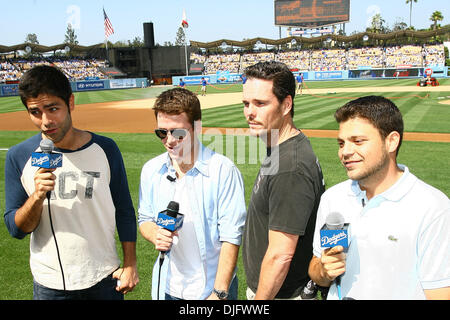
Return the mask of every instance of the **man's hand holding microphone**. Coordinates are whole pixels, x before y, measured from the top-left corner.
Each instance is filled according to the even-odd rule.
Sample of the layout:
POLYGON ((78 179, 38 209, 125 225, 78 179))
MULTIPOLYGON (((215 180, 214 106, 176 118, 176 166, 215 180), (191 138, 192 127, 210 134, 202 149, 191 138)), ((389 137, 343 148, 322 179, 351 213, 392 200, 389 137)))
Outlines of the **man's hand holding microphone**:
POLYGON ((178 237, 178 229, 182 228, 183 220, 184 216, 179 212, 179 202, 171 201, 168 205, 167 209, 159 213, 156 224, 157 224, 158 228, 155 235, 155 248, 161 252, 161 259, 164 259, 165 253, 170 250, 174 241, 174 237, 178 237))
POLYGON ((345 272, 346 260, 346 255, 344 252, 344 246, 336 246, 334 247, 325 249, 322 251, 322 255, 320 259, 320 269, 321 277, 328 280, 328 286, 339 276, 345 272))
POLYGON ((56 177, 53 173, 56 169, 62 165, 62 154, 57 153, 53 153, 54 145, 52 141, 48 139, 42 139, 40 145, 41 152, 33 153, 31 159, 32 165, 39 168, 36 172, 34 177, 35 187, 35 195, 37 199, 42 201, 50 197, 51 191, 54 190, 56 177))
POLYGON ((340 276, 345 273, 346 267, 346 255, 345 251, 349 245, 348 223, 347 225, 343 216, 337 212, 333 212, 327 216, 325 224, 320 231, 320 240, 323 250, 320 258, 314 256, 309 267, 309 275, 314 282, 320 286, 329 287, 333 281, 335 281, 338 289, 339 298, 341 298, 340 293, 340 276))
POLYGON ((17 210, 15 217, 15 223, 24 233, 29 233, 35 230, 41 220, 41 216, 45 199, 49 199, 52 191, 55 187, 56 177, 53 173, 62 163, 62 154, 53 153, 54 146, 52 141, 47 139, 43 139, 40 144, 41 152, 33 152, 31 158, 31 165, 38 168, 34 176, 35 190, 22 207, 17 210))
POLYGON ((50 195, 51 191, 54 190, 56 177, 53 173, 56 169, 39 168, 36 172, 34 177, 35 189, 34 195, 37 199, 35 200, 40 200, 43 202, 46 198, 48 193, 50 195))
POLYGON ((156 233, 155 244, 156 251, 157 250, 161 252, 166 252, 170 250, 174 241, 177 241, 173 238, 178 237, 178 231, 170 231, 162 227, 159 227, 156 233))

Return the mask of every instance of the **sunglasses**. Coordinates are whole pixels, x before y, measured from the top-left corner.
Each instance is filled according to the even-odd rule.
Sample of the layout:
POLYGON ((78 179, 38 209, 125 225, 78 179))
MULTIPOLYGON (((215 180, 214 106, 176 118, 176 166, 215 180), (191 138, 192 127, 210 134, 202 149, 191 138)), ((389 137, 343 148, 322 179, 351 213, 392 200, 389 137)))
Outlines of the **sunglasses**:
POLYGON ((155 134, 162 140, 166 138, 168 134, 169 131, 171 135, 174 139, 181 140, 187 135, 188 131, 187 129, 173 129, 169 130, 165 129, 155 129, 155 134))

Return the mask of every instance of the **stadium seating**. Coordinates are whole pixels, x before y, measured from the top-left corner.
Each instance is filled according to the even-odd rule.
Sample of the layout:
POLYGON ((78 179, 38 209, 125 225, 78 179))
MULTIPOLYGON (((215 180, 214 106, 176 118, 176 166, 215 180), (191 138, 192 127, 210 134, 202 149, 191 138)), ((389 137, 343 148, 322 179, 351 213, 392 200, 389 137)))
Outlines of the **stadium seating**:
POLYGON ((35 66, 40 64, 53 65, 63 70, 63 71, 71 81, 91 79, 104 79, 108 78, 105 74, 101 72, 101 68, 105 68, 105 61, 93 59, 67 59, 67 60, 55 58, 47 59, 28 60, 21 58, 23 59, 14 59, 0 62, 0 83, 10 81, 16 81, 20 79, 23 73, 35 66))
MULTIPOLYGON (((219 71, 228 71, 232 73, 242 73, 245 68, 260 61, 274 60, 284 62, 291 70, 332 71, 361 69, 365 67, 376 68, 395 68, 399 66, 423 67, 444 66, 445 62, 444 46, 441 44, 420 46, 410 45, 386 47, 372 47, 341 49, 290 50, 277 52, 271 51, 251 53, 243 53, 211 54, 191 53, 190 59, 192 63, 204 63, 206 74, 214 74, 219 71)), ((56 58, 35 59, 31 60, 19 59, 4 60, 0 61, 0 83, 19 80, 25 71, 38 64, 50 64, 61 68, 70 80, 105 79, 109 77, 104 73, 105 61, 93 59, 65 59, 56 58)))
POLYGON ((239 53, 227 54, 211 54, 207 55, 196 53, 191 53, 191 61, 194 63, 205 63, 205 74, 213 74, 219 71, 228 71, 234 73, 241 73, 248 66, 261 61, 265 61, 274 60, 283 62, 293 70, 327 71, 348 70, 360 69, 365 67, 374 68, 394 68, 407 65, 413 67, 445 66, 444 46, 441 44, 420 46, 410 45, 386 47, 371 47, 344 49, 295 50, 278 52, 239 53))

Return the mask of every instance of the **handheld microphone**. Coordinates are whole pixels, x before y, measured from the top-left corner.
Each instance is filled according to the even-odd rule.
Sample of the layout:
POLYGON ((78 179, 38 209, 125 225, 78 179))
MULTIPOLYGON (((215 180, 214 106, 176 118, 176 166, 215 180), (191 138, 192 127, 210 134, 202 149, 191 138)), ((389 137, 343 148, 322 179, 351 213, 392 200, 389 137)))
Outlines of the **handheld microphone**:
POLYGON ((321 246, 325 248, 329 248, 334 247, 339 245, 344 247, 344 249, 347 249, 349 245, 349 241, 348 228, 349 224, 345 223, 345 219, 340 213, 336 212, 332 212, 327 216, 326 221, 324 225, 320 231, 320 236, 321 246))
POLYGON ((49 139, 42 139, 40 143, 40 147, 42 151, 42 152, 47 153, 52 153, 54 149, 54 142, 49 139))
MULTIPOLYGON (((42 152, 33 152, 31 158, 31 165, 36 167, 50 169, 55 169, 62 166, 62 153, 53 153, 54 147, 54 143, 49 139, 42 139, 40 143, 40 148, 42 152)), ((65 278, 60 255, 59 250, 58 244, 55 233, 52 220, 50 201, 51 195, 51 191, 48 191, 46 195, 48 203, 49 222, 54 240, 57 253, 57 256, 61 271, 63 287, 63 291, 66 292, 65 278)))
MULTIPOLYGON (((156 224, 161 227, 172 232, 173 232, 181 228, 183 223, 184 218, 183 214, 179 213, 179 203, 175 201, 171 201, 168 205, 167 209, 160 212, 157 219, 156 224)), ((164 259, 165 252, 161 252, 162 259, 164 259)))
POLYGON ((179 203, 175 201, 170 201, 166 210, 161 211, 158 216, 156 223, 159 226, 163 228, 173 232, 177 230, 182 227, 184 215, 178 212, 179 210, 179 203))
POLYGON ((43 152, 33 152, 31 158, 31 166, 42 168, 53 169, 57 168, 62 166, 62 154, 53 152, 54 148, 54 144, 51 140, 47 139, 43 139, 40 143, 40 148, 43 152))
MULTIPOLYGON (((321 246, 325 248, 331 248, 339 245, 345 248, 344 250, 348 249, 349 244, 349 240, 348 229, 349 224, 345 222, 345 218, 340 213, 336 212, 331 212, 327 217, 324 225, 320 231, 320 236, 321 246)), ((341 276, 339 276, 335 279, 338 292, 338 296, 340 300, 342 300, 341 291, 341 276)))
MULTIPOLYGON (((161 211, 158 216, 156 223, 159 226, 163 228, 173 232, 177 230, 182 227, 184 217, 183 214, 179 213, 179 203, 175 201, 170 201, 168 205, 166 210, 161 211)), ((159 262, 158 286, 157 291, 157 298, 159 301, 160 285, 161 269, 163 264, 166 252, 165 251, 161 251, 159 262)), ((166 177, 172 182, 169 178, 169 176, 166 177)))

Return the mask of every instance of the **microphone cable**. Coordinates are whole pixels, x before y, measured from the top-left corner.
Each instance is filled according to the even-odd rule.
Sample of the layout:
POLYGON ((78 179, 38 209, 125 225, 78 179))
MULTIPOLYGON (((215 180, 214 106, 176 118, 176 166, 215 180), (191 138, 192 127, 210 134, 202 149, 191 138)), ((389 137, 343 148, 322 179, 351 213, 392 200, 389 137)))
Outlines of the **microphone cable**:
POLYGON ((341 278, 339 275, 336 279, 336 284, 337 288, 338 298, 340 300, 342 300, 341 287, 341 278))
POLYGON ((48 191, 46 195, 48 202, 48 208, 49 218, 51 230, 54 240, 56 248, 57 256, 61 272, 62 276, 63 290, 66 291, 65 279, 60 254, 58 245, 52 221, 51 211, 50 204, 51 191, 48 191))
MULTIPOLYGON (((160 295, 160 283, 162 266, 164 262, 166 252, 162 252, 160 253, 159 264, 158 283, 157 288, 157 300, 160 300, 159 293, 160 295)), ((167 177, 166 177, 170 182, 174 182, 177 180, 176 177, 172 177, 171 175, 167 175, 167 177)))
POLYGON ((160 300, 159 293, 160 295, 160 287, 161 273, 163 262, 164 262, 165 254, 166 253, 162 252, 160 253, 159 264, 158 282, 157 291, 157 300, 160 300))

